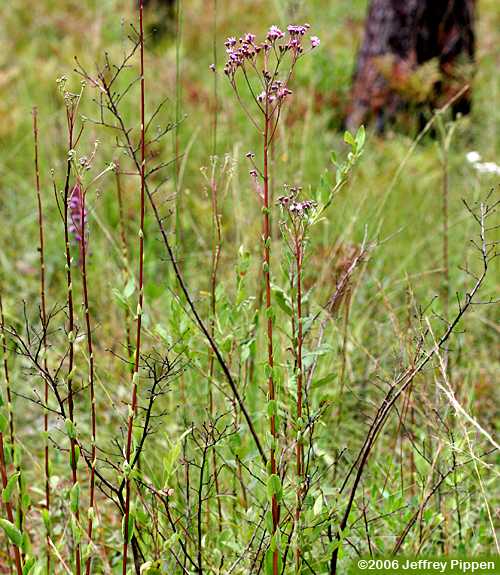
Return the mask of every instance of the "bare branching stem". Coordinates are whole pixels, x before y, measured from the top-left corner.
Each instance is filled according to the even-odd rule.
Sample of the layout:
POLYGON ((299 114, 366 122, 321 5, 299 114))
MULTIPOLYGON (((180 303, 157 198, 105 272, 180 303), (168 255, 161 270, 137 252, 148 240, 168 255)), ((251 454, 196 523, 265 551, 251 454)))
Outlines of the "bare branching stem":
POLYGON ((123 555, 122 570, 123 575, 127 573, 127 564, 131 491, 130 471, 129 467, 131 460, 132 442, 134 419, 137 409, 137 398, 140 363, 141 337, 142 318, 144 301, 144 230, 145 208, 145 168, 146 164, 145 151, 145 88, 144 65, 144 37, 143 14, 143 0, 139 1, 140 37, 140 123, 140 148, 141 152, 140 175, 140 215, 139 238, 139 273, 136 339, 134 357, 134 366, 132 378, 132 397, 129 409, 125 455, 125 495, 123 555))
MULTIPOLYGON (((449 321, 441 336, 435 341, 430 349, 417 349, 417 356, 410 366, 397 376, 390 387, 371 424, 363 444, 340 489, 341 494, 346 487, 350 477, 354 472, 354 479, 350 489, 347 504, 338 527, 337 538, 339 542, 346 527, 356 493, 361 481, 370 454, 397 401, 409 387, 418 375, 443 348, 455 331, 459 323, 471 306, 487 275, 490 262, 499 255, 495 250, 495 246, 488 242, 486 236, 486 219, 492 215, 500 202, 489 205, 485 202, 481 202, 477 211, 473 210, 468 204, 464 202, 468 210, 479 226, 479 244, 474 244, 481 260, 481 270, 478 275, 474 274, 474 283, 463 299, 458 301, 458 309, 453 319, 449 321)), ((337 545, 332 554, 330 562, 330 575, 336 575, 339 549, 337 545)))

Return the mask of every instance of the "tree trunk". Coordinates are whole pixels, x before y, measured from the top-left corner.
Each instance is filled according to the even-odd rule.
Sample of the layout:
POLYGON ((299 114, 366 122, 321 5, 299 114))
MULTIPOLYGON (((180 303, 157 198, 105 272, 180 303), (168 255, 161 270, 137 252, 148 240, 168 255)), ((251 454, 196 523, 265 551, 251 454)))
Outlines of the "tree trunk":
MULTIPOLYGON (((406 105, 429 103, 432 107, 441 105, 464 87, 470 78, 475 49, 474 26, 475 0, 371 0, 365 27, 364 39, 358 58, 356 71, 354 75, 350 106, 346 124, 349 129, 353 129, 371 118, 376 118, 378 131, 382 131, 386 120, 393 119, 397 111, 406 105)), ((470 94, 468 90, 455 104, 453 111, 467 113, 470 106, 470 94)))

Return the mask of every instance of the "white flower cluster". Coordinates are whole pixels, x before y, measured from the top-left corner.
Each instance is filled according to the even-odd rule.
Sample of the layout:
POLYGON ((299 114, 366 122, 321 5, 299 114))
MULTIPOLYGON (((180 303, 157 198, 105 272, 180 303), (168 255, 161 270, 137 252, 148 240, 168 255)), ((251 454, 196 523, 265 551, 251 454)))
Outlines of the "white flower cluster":
POLYGON ((476 151, 471 151, 466 154, 466 158, 469 163, 471 163, 475 170, 481 173, 495 174, 500 175, 500 166, 493 162, 481 162, 481 158, 480 154, 476 151))

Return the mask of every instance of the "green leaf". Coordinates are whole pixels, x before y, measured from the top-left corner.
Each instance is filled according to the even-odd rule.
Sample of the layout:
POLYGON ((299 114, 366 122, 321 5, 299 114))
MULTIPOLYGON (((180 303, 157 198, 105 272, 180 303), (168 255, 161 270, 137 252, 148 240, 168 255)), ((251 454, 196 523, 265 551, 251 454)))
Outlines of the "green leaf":
POLYGON ((316 516, 320 514, 322 510, 323 504, 323 495, 319 494, 314 503, 313 508, 313 514, 316 516))
POLYGON ((71 516, 71 530, 74 541, 75 544, 79 544, 81 540, 82 536, 82 530, 79 525, 77 521, 75 516, 71 516))
POLYGON ((0 413, 0 433, 4 433, 6 431, 8 424, 8 420, 3 413, 0 413))
POLYGON ((265 569, 266 575, 273 575, 274 571, 273 566, 273 555, 274 555, 273 551, 269 548, 266 553, 265 560, 265 569))
POLYGON ((31 546, 30 541, 28 534, 26 532, 22 534, 22 536, 21 547, 20 545, 21 550, 24 554, 28 554, 31 546))
POLYGON ((328 384, 335 380, 338 374, 332 373, 318 380, 314 381, 313 382, 313 386, 316 387, 320 387, 328 384))
POLYGON ((268 478, 267 485, 267 489, 268 495, 270 499, 274 496, 279 500, 281 500, 283 491, 281 481, 278 475, 272 473, 268 478))
POLYGON ((280 308, 289 316, 292 316, 292 311, 290 299, 281 287, 273 284, 272 287, 273 295, 280 308))
POLYGON ((0 526, 4 531, 13 544, 20 548, 22 547, 23 537, 21 531, 13 524, 9 521, 2 518, 0 518, 0 526))
POLYGON ((161 567, 161 563, 157 560, 158 561, 148 561, 141 565, 140 570, 140 575, 162 575, 161 567))
POLYGON ((128 307, 128 301, 124 298, 122 293, 117 289, 113 287, 112 292, 112 293, 115 298, 117 302, 123 309, 127 309, 128 307))
POLYGON ((21 474, 18 472, 12 475, 9 479, 6 486, 3 491, 2 494, 2 498, 4 502, 5 503, 9 502, 11 498, 12 494, 18 478, 21 474))
POLYGON ((73 513, 77 512, 79 507, 80 487, 78 482, 76 482, 72 487, 70 493, 70 508, 73 513))
POLYGON ((74 424, 70 419, 66 419, 65 422, 65 428, 67 436, 71 439, 76 439, 76 428, 74 424))
POLYGON ((277 415, 277 404, 276 400, 271 400, 268 402, 267 409, 268 415, 269 417, 277 415))
MULTIPOLYGON (((128 523, 127 539, 127 543, 130 543, 134 533, 134 529, 135 519, 133 512, 129 512, 128 523)), ((125 540, 125 533, 126 517, 124 516, 122 520, 122 536, 125 540)))
POLYGON ((356 142, 357 150, 359 153, 362 149, 364 145, 366 137, 365 127, 362 124, 357 131, 356 136, 356 142))
POLYGON ((44 525, 47 532, 48 533, 50 533, 50 515, 48 510, 44 508, 44 509, 41 510, 41 514, 44 525))
POLYGON ((123 295, 125 299, 129 299, 133 294, 135 290, 135 283, 133 275, 128 281, 124 289, 123 294, 123 295))
POLYGON ((25 564, 22 571, 23 575, 28 575, 31 571, 34 566, 36 561, 35 557, 32 557, 28 559, 25 564))
POLYGON ((344 136, 344 141, 348 144, 354 147, 356 143, 354 138, 352 135, 349 131, 345 131, 344 136))

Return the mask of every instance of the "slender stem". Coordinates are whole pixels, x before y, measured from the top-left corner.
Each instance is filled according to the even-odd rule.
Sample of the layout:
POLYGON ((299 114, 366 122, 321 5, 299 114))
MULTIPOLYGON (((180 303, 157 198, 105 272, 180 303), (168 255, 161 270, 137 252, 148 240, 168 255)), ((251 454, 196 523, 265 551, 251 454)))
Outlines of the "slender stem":
POLYGON ((181 44, 182 4, 181 0, 177 0, 176 5, 176 32, 175 57, 176 85, 175 108, 174 148, 174 179, 175 201, 175 222, 176 244, 176 253, 180 254, 180 245, 182 240, 181 233, 180 212, 181 214, 181 195, 179 181, 180 164, 179 163, 179 132, 180 126, 181 104, 182 89, 181 84, 181 61, 180 54, 181 44))
MULTIPOLYGON (((217 198, 217 183, 215 175, 215 166, 216 159, 214 155, 212 161, 214 164, 212 170, 211 182, 210 182, 212 206, 213 230, 212 267, 211 271, 210 292, 210 336, 215 341, 216 303, 217 275, 220 257, 221 247, 221 232, 217 198)), ((217 470, 217 465, 216 450, 212 449, 212 462, 214 482, 217 497, 218 515, 218 525, 219 531, 222 531, 222 513, 219 482, 217 470)), ((211 348, 209 354, 209 404, 210 416, 214 418, 213 378, 214 378, 215 354, 211 348)))
MULTIPOLYGON (((95 496, 95 469, 97 460, 96 457, 96 403, 94 383, 94 361, 92 331, 89 305, 87 271, 87 252, 85 223, 86 215, 85 205, 86 191, 82 189, 82 198, 80 206, 80 212, 81 230, 80 239, 81 261, 81 272, 83 292, 83 301, 87 343, 89 396, 91 405, 91 464, 89 482, 89 513, 87 531, 89 544, 92 544, 93 518, 96 509, 95 496)), ((90 554, 86 564, 86 575, 90 575, 92 563, 92 554, 90 554)))
MULTIPOLYGON (((216 32, 217 20, 217 0, 213 0, 213 62, 215 67, 214 74, 214 104, 212 146, 212 163, 210 184, 213 230, 212 264, 211 269, 210 298, 210 336, 215 340, 216 301, 217 275, 221 249, 221 233, 220 220, 218 212, 218 192, 216 175, 217 157, 217 148, 218 104, 217 81, 217 36, 216 32)), ((218 529, 222 532, 222 511, 219 480, 217 470, 217 463, 216 450, 212 449, 212 462, 214 483, 216 494, 218 517, 218 529)), ((214 418, 213 379, 214 375, 215 357, 213 350, 209 350, 209 404, 210 416, 214 418)))
MULTIPOLYGON (((69 157, 67 163, 66 179, 64 191, 64 212, 63 210, 66 267, 67 298, 68 318, 68 339, 69 343, 68 354, 68 368, 67 375, 68 397, 68 411, 69 419, 74 426, 75 421, 74 414, 73 380, 75 367, 74 354, 75 325, 74 318, 74 309, 72 281, 72 260, 70 250, 69 223, 69 208, 70 188, 71 160, 69 157)), ((71 476, 72 486, 78 482, 77 472, 76 443, 75 437, 70 437, 70 458, 71 476)), ((73 132, 74 126, 75 110, 68 110, 69 150, 73 150, 73 132)), ((80 575, 81 571, 81 556, 80 543, 75 544, 75 562, 76 574, 80 575)), ((79 509, 77 508, 75 514, 76 523, 79 524, 79 509)))
MULTIPOLYGON (((141 94, 140 98, 141 134, 141 140, 140 144, 141 152, 140 177, 140 218, 139 241, 139 286, 137 314, 136 339, 134 358, 134 366, 132 380, 132 397, 128 420, 127 436, 125 457, 127 465, 131 460, 133 421, 137 410, 137 392, 139 375, 142 317, 144 299, 143 295, 144 283, 144 227, 145 205, 145 95, 144 60, 143 0, 140 0, 139 7, 140 29, 140 78, 141 94)), ((126 472, 125 485, 125 492, 124 533, 122 570, 123 575, 127 573, 127 564, 131 487, 129 474, 126 472)))
POLYGON ((213 117, 212 151, 212 154, 215 156, 217 152, 218 118, 218 90, 217 61, 218 56, 217 47, 217 8, 218 10, 217 0, 213 0, 213 43, 212 52, 213 64, 215 69, 213 73, 214 112, 213 117))
MULTIPOLYGON (((44 243, 44 230, 43 209, 41 193, 39 168, 37 108, 35 107, 33 111, 34 158, 35 164, 35 180, 38 215, 39 241, 39 258, 40 280, 40 310, 42 325, 42 330, 43 364, 45 372, 48 372, 47 351, 47 341, 46 337, 47 325, 46 302, 45 274, 44 243)), ((48 410, 44 409, 44 444, 45 498, 45 508, 50 515, 50 469, 48 435, 48 410)), ((49 540, 51 531, 47 530, 46 538, 47 572, 50 575, 51 555, 49 540)), ((44 402, 46 406, 48 405, 49 393, 49 383, 47 378, 44 378, 44 402)))
MULTIPOLYGON (((302 357, 303 337, 302 314, 302 273, 303 249, 301 231, 295 233, 295 254, 297 274, 297 288, 296 303, 297 325, 297 342, 296 355, 297 373, 296 377, 297 381, 297 421, 300 426, 300 432, 302 431, 303 427, 302 423, 303 403, 303 366, 302 357)), ((300 523, 304 476, 304 453, 302 440, 302 436, 299 432, 296 445, 296 464, 297 482, 295 520, 297 532, 296 565, 296 573, 301 573, 302 554, 300 542, 300 523)))
MULTIPOLYGON (((270 269, 270 220, 269 213, 270 209, 269 196, 269 167, 268 163, 270 119, 268 115, 268 99, 266 96, 266 107, 264 121, 263 157, 264 165, 263 169, 264 191, 264 207, 263 211, 264 239, 264 277, 266 301, 267 329, 268 374, 268 401, 275 404, 274 364, 273 341, 273 326, 270 269)), ((278 438, 276 423, 275 410, 273 409, 270 416, 270 430, 273 442, 270 451, 270 468, 271 474, 275 475, 277 470, 276 459, 276 446, 278 438)), ((271 503, 272 523, 272 534, 275 534, 279 526, 280 507, 276 495, 273 494, 271 503)), ((273 575, 278 575, 278 548, 273 553, 273 575)))

